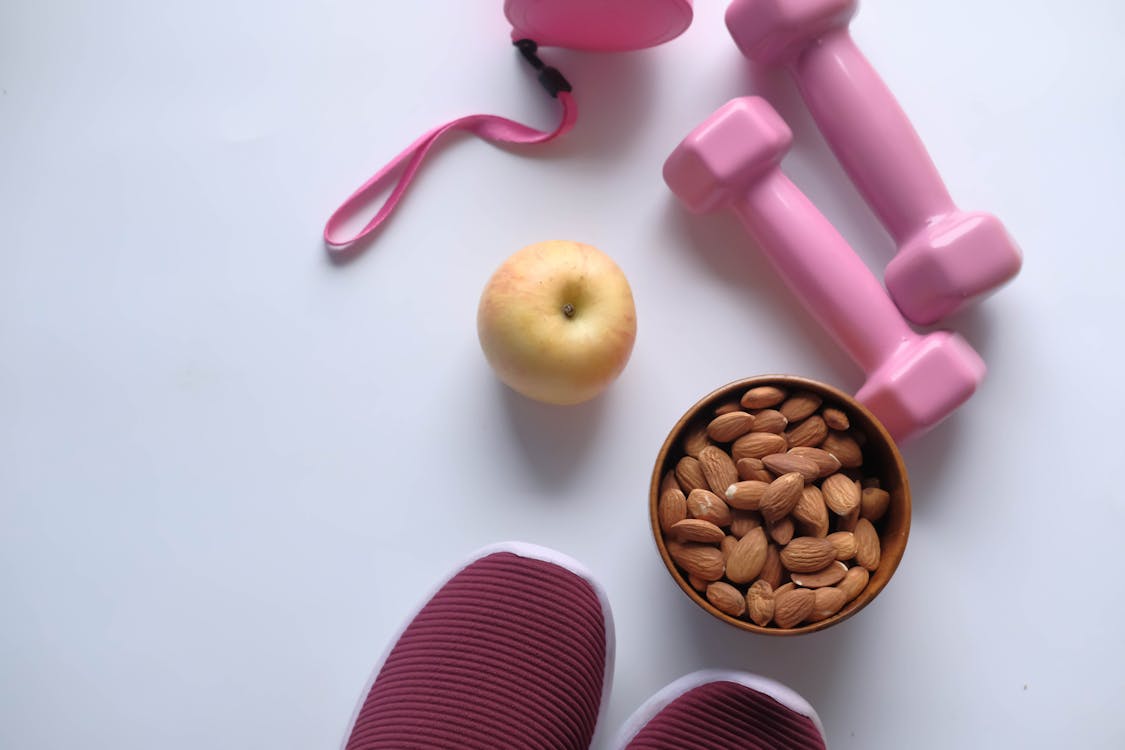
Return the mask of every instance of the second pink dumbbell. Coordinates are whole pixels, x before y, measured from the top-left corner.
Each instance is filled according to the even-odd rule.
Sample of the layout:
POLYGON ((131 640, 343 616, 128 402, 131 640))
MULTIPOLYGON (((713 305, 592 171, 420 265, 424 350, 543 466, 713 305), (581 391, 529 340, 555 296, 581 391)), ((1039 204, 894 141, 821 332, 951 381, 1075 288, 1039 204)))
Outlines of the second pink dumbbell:
POLYGON ((846 28, 856 9, 858 0, 733 0, 726 13, 726 24, 742 53, 764 65, 786 65, 793 73, 804 98, 827 141, 861 193, 899 246, 898 253, 887 267, 884 282, 904 316, 916 323, 928 326, 1014 278, 1022 265, 1022 253, 997 218, 986 213, 958 211, 922 142, 895 98, 854 42, 846 28))
POLYGON ((691 209, 699 213, 731 206, 795 294, 869 376, 857 395, 897 440, 905 440, 934 426, 972 396, 985 374, 985 365, 977 353, 958 334, 942 331, 922 336, 911 330, 876 278, 827 219, 781 171, 778 165, 792 143, 792 132, 764 99, 746 96, 729 102, 689 135, 668 158, 664 168, 664 178, 675 194, 691 209))

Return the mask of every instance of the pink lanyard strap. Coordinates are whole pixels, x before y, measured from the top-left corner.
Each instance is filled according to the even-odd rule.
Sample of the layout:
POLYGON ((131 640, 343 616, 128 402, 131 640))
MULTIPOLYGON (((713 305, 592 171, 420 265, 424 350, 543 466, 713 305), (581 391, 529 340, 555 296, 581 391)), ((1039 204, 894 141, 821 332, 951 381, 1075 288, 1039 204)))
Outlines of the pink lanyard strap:
POLYGON ((562 106, 562 119, 552 132, 541 131, 506 118, 492 115, 473 115, 462 117, 429 131, 396 156, 343 202, 329 218, 324 229, 324 241, 330 252, 339 253, 378 229, 392 214, 430 150, 444 134, 464 130, 492 143, 528 145, 550 142, 572 129, 577 118, 577 111, 569 83, 556 69, 544 65, 537 55, 537 46, 532 40, 520 40, 514 43, 529 63, 539 71, 539 81, 552 97, 557 98, 562 106), (356 235, 344 235, 341 226, 366 205, 371 198, 393 183, 394 187, 373 218, 356 235))

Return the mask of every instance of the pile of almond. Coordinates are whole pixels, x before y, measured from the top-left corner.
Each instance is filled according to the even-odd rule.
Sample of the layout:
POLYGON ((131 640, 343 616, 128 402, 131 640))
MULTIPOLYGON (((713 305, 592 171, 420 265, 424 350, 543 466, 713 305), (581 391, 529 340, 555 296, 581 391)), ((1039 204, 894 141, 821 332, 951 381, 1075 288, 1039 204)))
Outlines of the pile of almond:
POLYGON ((789 393, 779 387, 766 386, 750 389, 739 401, 718 406, 710 422, 702 421, 686 430, 677 462, 663 477, 658 505, 659 522, 670 555, 692 587, 721 612, 766 627, 791 628, 832 617, 862 592, 880 562, 880 538, 876 526, 887 512, 890 496, 875 477, 863 476, 865 436, 851 428, 847 414, 808 391, 789 393))

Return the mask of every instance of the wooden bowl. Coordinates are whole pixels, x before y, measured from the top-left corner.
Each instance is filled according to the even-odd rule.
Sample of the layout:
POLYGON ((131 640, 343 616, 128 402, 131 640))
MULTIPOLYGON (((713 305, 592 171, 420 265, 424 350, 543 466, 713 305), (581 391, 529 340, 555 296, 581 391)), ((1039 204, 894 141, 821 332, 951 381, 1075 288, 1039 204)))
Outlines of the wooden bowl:
POLYGON ((726 385, 706 396, 687 411, 670 432, 657 457, 651 481, 649 504, 651 529, 660 555, 669 573, 686 595, 711 615, 741 630, 776 636, 791 636, 820 631, 845 620, 857 613, 878 596, 895 572, 906 547, 911 519, 911 499, 907 472, 898 448, 885 428, 871 413, 851 396, 829 385, 797 376, 772 375, 749 378, 726 385), (762 627, 750 621, 735 618, 720 611, 692 587, 673 561, 666 546, 658 515, 658 503, 662 478, 683 456, 683 438, 689 428, 712 420, 715 408, 729 402, 737 402, 748 389, 766 385, 779 387, 791 392, 803 390, 815 393, 847 414, 853 429, 866 435, 863 470, 864 476, 876 476, 891 498, 889 509, 880 522, 881 559, 866 588, 837 614, 824 620, 792 628, 762 627))

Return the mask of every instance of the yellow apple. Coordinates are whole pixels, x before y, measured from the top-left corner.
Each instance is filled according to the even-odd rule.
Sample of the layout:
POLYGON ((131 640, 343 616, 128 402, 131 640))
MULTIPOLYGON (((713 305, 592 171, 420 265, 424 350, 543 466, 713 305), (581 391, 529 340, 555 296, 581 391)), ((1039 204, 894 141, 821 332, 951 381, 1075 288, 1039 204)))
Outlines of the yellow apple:
POLYGON ((636 319, 633 295, 624 273, 608 256, 590 245, 567 241, 548 241, 526 247, 508 258, 493 275, 483 291, 478 311, 478 332, 484 355, 501 380, 516 391, 534 400, 561 405, 581 403, 598 395, 622 372, 631 354, 636 334, 636 319))

